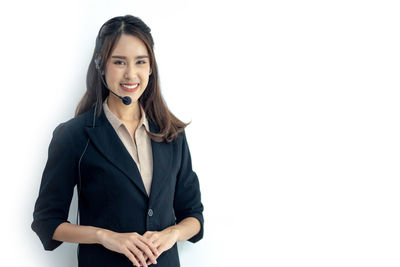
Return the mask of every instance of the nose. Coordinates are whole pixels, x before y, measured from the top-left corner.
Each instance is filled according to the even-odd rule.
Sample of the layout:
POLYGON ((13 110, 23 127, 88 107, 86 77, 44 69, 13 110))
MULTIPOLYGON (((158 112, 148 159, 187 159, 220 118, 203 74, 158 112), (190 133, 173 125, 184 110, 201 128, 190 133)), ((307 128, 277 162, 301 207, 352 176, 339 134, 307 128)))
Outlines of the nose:
POLYGON ((125 72, 125 78, 129 79, 130 80, 135 80, 135 79, 137 75, 137 71, 138 71, 136 67, 135 68, 134 64, 128 64, 126 69, 125 72))

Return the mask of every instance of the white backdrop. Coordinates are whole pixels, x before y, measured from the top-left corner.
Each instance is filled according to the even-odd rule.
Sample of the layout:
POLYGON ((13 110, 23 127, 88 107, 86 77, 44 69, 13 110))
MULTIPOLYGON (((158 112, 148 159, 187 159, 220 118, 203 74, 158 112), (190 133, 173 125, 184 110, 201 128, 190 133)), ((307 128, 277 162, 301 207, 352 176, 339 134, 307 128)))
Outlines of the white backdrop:
MULTIPOLYGON (((399 192, 400 128, 399 124, 400 8, 396 1, 292 1, 171 1, 19 1, 1 3, 1 83, 2 91, 1 169, 3 185, 1 189, 1 266, 65 267, 77 266, 76 244, 64 243, 52 252, 44 251, 39 239, 30 227, 33 210, 52 132, 58 124, 73 117, 75 107, 85 91, 85 77, 99 27, 111 17, 129 14, 141 17, 152 29, 161 80, 162 92, 171 111, 185 122, 192 121, 186 130, 194 168, 200 180, 204 207, 205 227, 204 239, 195 244, 187 242, 178 243, 182 266, 198 267, 229 266, 352 266, 399 266, 400 235, 399 192)), ((75 223, 76 199, 74 195, 69 219, 75 223)))

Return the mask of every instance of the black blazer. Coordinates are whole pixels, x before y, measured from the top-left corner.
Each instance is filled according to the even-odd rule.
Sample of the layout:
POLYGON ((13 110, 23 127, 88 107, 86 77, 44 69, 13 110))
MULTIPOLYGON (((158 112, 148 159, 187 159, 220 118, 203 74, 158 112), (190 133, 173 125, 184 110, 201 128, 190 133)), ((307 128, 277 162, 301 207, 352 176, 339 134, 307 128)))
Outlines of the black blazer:
MULTIPOLYGON (((189 240, 194 243, 203 238, 203 208, 197 175, 192 169, 190 153, 184 130, 172 143, 151 141, 153 158, 153 176, 150 197, 146 193, 141 176, 135 163, 106 117, 103 111, 96 119, 93 128, 94 108, 70 120, 60 124, 55 128, 48 152, 48 159, 43 172, 39 194, 34 207, 32 228, 39 237, 45 250, 53 250, 63 243, 52 239, 55 230, 62 222, 67 222, 70 205, 75 185, 81 184, 79 200, 80 224, 103 228, 118 232, 135 232, 142 234, 148 231, 160 231, 188 217, 196 217, 201 225, 201 231, 189 240)), ((123 266, 133 266, 125 255, 107 249, 100 244, 79 244, 78 262, 80 267, 123 266)), ((166 266, 175 267, 180 266, 176 243, 170 250, 164 252, 157 260, 157 266, 166 266)), ((150 132, 160 131, 156 124, 148 117, 150 132)))

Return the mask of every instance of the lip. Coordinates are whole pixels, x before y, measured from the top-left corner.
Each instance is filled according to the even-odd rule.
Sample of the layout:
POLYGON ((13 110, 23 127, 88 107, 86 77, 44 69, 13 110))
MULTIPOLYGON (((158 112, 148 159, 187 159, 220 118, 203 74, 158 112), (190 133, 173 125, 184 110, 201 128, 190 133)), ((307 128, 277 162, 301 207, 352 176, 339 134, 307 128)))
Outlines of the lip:
POLYGON ((138 82, 134 83, 119 83, 122 84, 131 86, 137 84, 138 84, 138 82))
POLYGON ((125 85, 132 86, 136 84, 139 85, 136 88, 130 89, 122 86, 122 84, 120 84, 120 88, 125 91, 128 92, 134 92, 138 90, 140 86, 140 83, 122 83, 125 85))

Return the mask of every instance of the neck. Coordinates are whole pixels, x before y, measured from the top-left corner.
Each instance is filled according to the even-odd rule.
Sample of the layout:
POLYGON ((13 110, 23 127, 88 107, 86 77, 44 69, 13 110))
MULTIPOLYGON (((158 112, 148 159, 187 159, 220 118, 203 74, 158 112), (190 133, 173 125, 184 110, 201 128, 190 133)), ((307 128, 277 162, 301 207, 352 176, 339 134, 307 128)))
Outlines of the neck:
POLYGON ((107 99, 107 104, 111 112, 115 114, 121 121, 129 122, 134 121, 139 121, 141 118, 141 112, 138 101, 133 102, 129 105, 125 105, 121 100, 121 99, 110 93, 110 94, 107 99))

